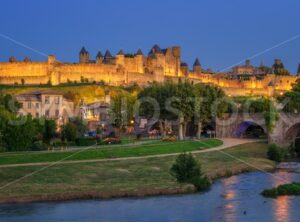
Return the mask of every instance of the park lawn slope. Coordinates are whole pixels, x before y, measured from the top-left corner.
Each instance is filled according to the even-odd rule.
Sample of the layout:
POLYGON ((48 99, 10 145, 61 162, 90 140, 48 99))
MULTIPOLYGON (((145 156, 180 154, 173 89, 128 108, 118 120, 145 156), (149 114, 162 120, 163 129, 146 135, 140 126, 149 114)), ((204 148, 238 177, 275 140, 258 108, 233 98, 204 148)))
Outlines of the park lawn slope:
POLYGON ((174 153, 188 152, 210 148, 222 145, 222 141, 215 139, 205 139, 202 141, 188 141, 166 142, 156 142, 148 144, 144 144, 133 146, 134 145, 116 146, 112 146, 108 148, 102 148, 106 146, 104 146, 97 148, 83 149, 75 151, 47 152, 41 152, 33 153, 35 152, 23 153, 11 153, 13 154, 5 153, 0 155, 0 165, 17 164, 31 163, 54 162, 62 160, 66 161, 83 160, 105 159, 108 158, 136 157, 152 155, 156 155, 174 153))
MULTIPOLYGON (((86 163, 81 163, 54 165, 48 168, 43 169, 37 166, 0 168, 0 203, 19 202, 46 201, 56 201, 80 199, 107 198, 117 197, 140 196, 170 194, 194 192, 193 186, 188 184, 179 184, 170 174, 170 169, 177 156, 169 156, 167 157, 152 157, 132 160, 128 159, 113 161, 86 163), (25 174, 30 176, 24 178, 25 174)), ((200 163, 204 172, 213 179, 234 174, 256 170, 243 162, 252 163, 251 165, 263 170, 270 170, 274 168, 275 163, 267 159, 266 154, 268 147, 267 143, 248 143, 221 151, 213 151, 205 153, 193 154, 200 163), (225 155, 224 152, 235 157, 235 158, 225 155), (237 160, 238 159, 244 160, 242 162, 237 160)))

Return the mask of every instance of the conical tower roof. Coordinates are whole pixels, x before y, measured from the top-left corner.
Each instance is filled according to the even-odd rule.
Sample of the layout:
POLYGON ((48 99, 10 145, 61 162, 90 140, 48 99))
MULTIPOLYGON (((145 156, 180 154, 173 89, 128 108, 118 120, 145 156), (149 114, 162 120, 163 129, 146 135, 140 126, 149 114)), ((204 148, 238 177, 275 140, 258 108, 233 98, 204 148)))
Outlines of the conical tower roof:
POLYGON ((109 50, 106 50, 104 57, 107 58, 112 58, 113 57, 110 52, 109 50))
POLYGON ((88 51, 84 48, 86 47, 82 47, 80 51, 80 54, 88 54, 88 51))
POLYGON ((124 55, 124 53, 122 49, 116 54, 119 55, 124 55))
POLYGON ((103 56, 101 52, 102 51, 98 51, 97 56, 96 54, 96 58, 103 58, 103 56))
POLYGON ((158 53, 159 54, 163 54, 163 52, 160 47, 156 44, 151 48, 151 49, 149 53, 149 55, 158 53))
POLYGON ((196 59, 193 66, 201 66, 200 62, 198 58, 196 58, 196 59))
POLYGON ((136 55, 143 55, 143 53, 141 49, 138 49, 137 53, 136 51, 136 55))

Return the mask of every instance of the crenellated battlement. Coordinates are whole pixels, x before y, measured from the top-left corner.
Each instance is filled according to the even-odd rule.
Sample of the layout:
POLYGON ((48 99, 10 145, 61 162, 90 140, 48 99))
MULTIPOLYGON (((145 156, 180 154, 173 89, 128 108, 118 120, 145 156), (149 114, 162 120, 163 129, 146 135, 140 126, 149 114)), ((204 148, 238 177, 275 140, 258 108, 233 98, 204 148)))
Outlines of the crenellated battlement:
MULTIPOLYGON (((158 45, 154 45, 146 56, 139 48, 134 54, 127 54, 121 49, 115 56, 108 50, 103 54, 99 51, 93 60, 90 59, 90 54, 84 47, 79 51, 79 63, 63 63, 57 60, 54 55, 49 55, 47 60, 43 62, 32 61, 27 57, 22 61, 17 61, 16 57, 11 57, 8 62, 0 62, 0 84, 50 84, 57 85, 63 83, 88 81, 93 82, 103 81, 111 85, 126 85, 136 83, 143 86, 148 84, 153 81, 162 82, 166 80, 178 81, 180 79, 189 79, 195 83, 199 82, 213 84, 222 87, 228 95, 271 95, 291 89, 292 85, 298 78, 298 76, 282 76, 273 74, 274 69, 265 71, 265 67, 253 67, 248 59, 244 65, 234 67, 231 72, 225 73, 218 73, 212 74, 212 70, 203 70, 200 60, 196 58, 191 71, 187 64, 181 61, 181 48, 177 46, 161 49, 158 45)), ((275 66, 282 65, 281 60, 275 60, 275 66)))

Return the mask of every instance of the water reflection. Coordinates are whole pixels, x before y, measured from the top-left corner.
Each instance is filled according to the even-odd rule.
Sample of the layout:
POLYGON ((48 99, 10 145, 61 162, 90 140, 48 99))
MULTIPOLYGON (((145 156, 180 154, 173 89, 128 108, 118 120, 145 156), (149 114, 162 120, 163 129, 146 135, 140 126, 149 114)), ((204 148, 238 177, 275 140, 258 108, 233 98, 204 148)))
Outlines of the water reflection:
POLYGON ((290 220, 290 197, 285 196, 277 198, 274 202, 274 217, 275 215, 274 221, 279 222, 289 222, 290 220))
MULTIPOLYGON (((292 198, 287 196, 283 196, 281 197, 276 198, 278 199, 274 199, 273 206, 274 217, 274 221, 279 222, 289 222, 290 220, 290 208, 291 210, 290 204, 291 200, 289 199, 292 198)), ((282 184, 292 182, 295 178, 294 179, 295 174, 293 174, 283 171, 281 171, 276 173, 276 177, 272 177, 272 187, 276 187, 282 184)))
POLYGON ((235 187, 236 184, 239 183, 239 178, 236 176, 232 176, 232 177, 225 179, 227 180, 222 180, 222 184, 224 188, 224 190, 222 196, 224 199, 225 204, 224 202, 223 212, 224 218, 223 218, 225 222, 234 222, 236 221, 236 217, 238 206, 238 202, 236 201, 237 197, 237 191, 235 187))
MULTIPOLYGON (((21 222, 26 221, 37 222, 41 221, 46 222, 62 221, 67 222, 94 222, 103 221, 107 222, 122 221, 137 221, 150 222, 157 221, 161 222, 180 221, 190 222, 199 221, 251 222, 255 221, 272 222, 290 222, 299 221, 300 215, 300 197, 283 197, 276 199, 263 198, 259 193, 264 189, 278 185, 282 182, 264 173, 256 172, 235 176, 217 181, 209 192, 202 194, 183 195, 181 196, 141 198, 117 199, 105 201, 78 201, 62 203, 43 203, 11 205, 0 205, 0 221, 11 222, 21 222)), ((300 181, 300 174, 293 173, 289 174, 280 172, 276 175, 284 178, 290 182, 295 181, 300 181)))

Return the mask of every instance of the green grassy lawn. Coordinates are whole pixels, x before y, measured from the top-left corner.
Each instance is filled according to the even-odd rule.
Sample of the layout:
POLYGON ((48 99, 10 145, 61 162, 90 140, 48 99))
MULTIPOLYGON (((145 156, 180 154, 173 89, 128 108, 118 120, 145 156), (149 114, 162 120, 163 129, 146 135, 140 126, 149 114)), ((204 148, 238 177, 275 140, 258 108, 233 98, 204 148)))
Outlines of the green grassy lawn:
MULTIPOLYGON (((170 156, 168 157, 151 157, 143 159, 87 163, 80 163, 56 165, 23 179, 0 190, 0 202, 13 197, 23 199, 36 197, 38 199, 47 195, 53 195, 59 199, 62 195, 86 192, 92 192, 109 193, 118 196, 118 193, 123 192, 130 194, 142 193, 146 191, 165 190, 173 190, 178 189, 185 193, 187 188, 187 184, 179 184, 170 174, 170 169, 175 160, 176 156, 170 156)), ((228 175, 254 169, 247 165, 218 151, 211 151, 213 152, 195 154, 195 156, 200 163, 204 172, 212 178, 228 175)), ((225 152, 253 165, 258 168, 266 170, 274 167, 275 163, 267 159, 266 154, 268 147, 266 143, 249 143, 224 150, 225 152)), ((0 168, 0 187, 25 175, 41 169, 42 168, 38 166, 22 167, 0 168)))
POLYGON ((82 160, 99 159, 110 158, 129 157, 133 157, 162 154, 173 153, 188 152, 218 146, 222 144, 222 141, 215 139, 206 139, 202 141, 204 142, 198 141, 158 142, 153 142, 149 144, 142 144, 134 146, 131 143, 126 146, 112 146, 108 148, 104 146, 96 148, 84 149, 75 151, 49 152, 40 152, 36 153, 32 152, 26 153, 4 153, 0 155, 0 165, 7 164, 29 163, 48 162, 53 162, 58 161, 62 159, 67 158, 67 160, 82 160))

